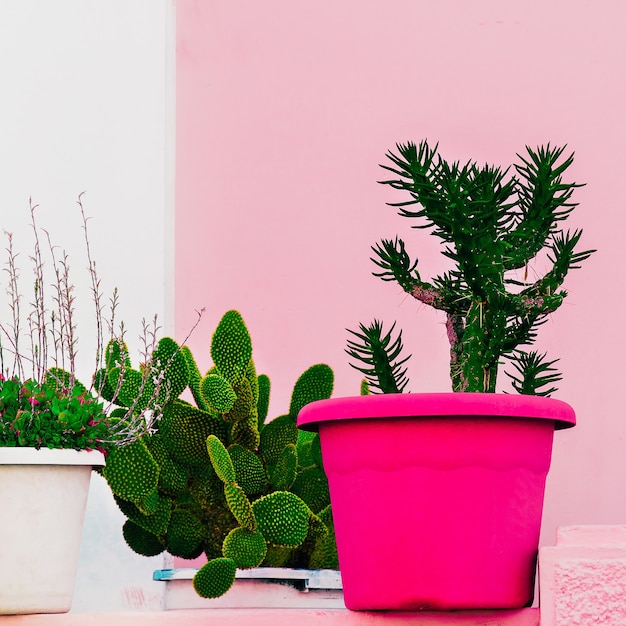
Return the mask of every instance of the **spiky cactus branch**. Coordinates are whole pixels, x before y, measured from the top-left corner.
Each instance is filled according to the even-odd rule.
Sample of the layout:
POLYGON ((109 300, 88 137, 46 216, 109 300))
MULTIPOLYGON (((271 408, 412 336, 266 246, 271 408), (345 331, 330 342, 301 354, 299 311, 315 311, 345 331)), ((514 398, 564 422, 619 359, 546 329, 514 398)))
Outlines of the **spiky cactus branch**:
POLYGON ((564 148, 541 147, 534 151, 530 147, 510 175, 508 170, 469 161, 465 164, 447 162, 437 154, 437 145, 433 149, 424 141, 417 146, 411 143, 397 145, 397 153, 387 153, 391 165, 381 166, 396 176, 381 183, 408 193, 409 199, 392 204, 401 216, 419 220, 415 228, 426 228, 442 240, 444 255, 454 263, 454 269, 427 282, 423 281, 417 269, 418 261, 410 258, 403 239, 383 240, 372 248, 378 270, 374 274, 383 280, 397 282, 404 291, 423 303, 445 312, 450 349, 450 372, 454 391, 494 392, 496 388, 498 367, 504 357, 512 358, 517 346, 533 343, 538 326, 560 306, 567 294, 561 286, 569 270, 577 268, 593 251, 576 251, 582 231, 564 232, 559 226, 577 205, 571 199, 577 183, 564 182, 562 176, 573 162, 573 155, 563 158, 564 148), (529 265, 542 250, 546 250, 551 268, 535 282, 527 282, 529 265), (524 270, 524 279, 520 281, 510 272, 524 270))
POLYGON ((406 369, 402 367, 410 357, 410 355, 398 361, 403 346, 401 331, 396 338, 392 339, 395 323, 391 328, 389 332, 383 336, 382 324, 376 320, 368 327, 360 324, 360 332, 349 331, 358 341, 352 340, 348 342, 347 353, 354 359, 363 363, 366 367, 352 366, 359 371, 364 374, 370 390, 377 390, 383 393, 401 393, 407 384, 406 369))

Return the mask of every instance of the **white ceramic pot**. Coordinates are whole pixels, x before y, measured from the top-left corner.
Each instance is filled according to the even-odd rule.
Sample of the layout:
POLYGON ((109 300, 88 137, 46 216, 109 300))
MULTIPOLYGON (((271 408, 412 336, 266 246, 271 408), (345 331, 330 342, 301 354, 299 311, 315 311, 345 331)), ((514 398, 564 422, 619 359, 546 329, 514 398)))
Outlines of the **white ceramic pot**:
POLYGON ((104 465, 104 456, 96 451, 57 450, 25 448, 0 448, 0 614, 61 613, 70 611, 76 574, 84 518, 92 467, 104 465))

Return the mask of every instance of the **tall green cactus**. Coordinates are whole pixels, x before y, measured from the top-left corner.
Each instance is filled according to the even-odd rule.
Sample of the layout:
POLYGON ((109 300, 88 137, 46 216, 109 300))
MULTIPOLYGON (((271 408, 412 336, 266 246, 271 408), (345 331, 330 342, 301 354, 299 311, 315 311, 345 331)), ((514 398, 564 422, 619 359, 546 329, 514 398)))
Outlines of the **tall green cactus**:
POLYGON ((119 506, 128 519, 124 526, 124 537, 131 548, 140 554, 153 555, 166 550, 185 559, 205 554, 209 562, 195 576, 194 587, 203 597, 215 597, 230 589, 236 570, 263 565, 326 568, 338 568, 328 488, 319 453, 319 436, 297 431, 295 421, 299 409, 309 402, 330 397, 333 385, 333 371, 324 364, 314 365, 302 374, 294 386, 288 413, 266 423, 270 384, 267 375, 257 375, 252 358, 252 342, 241 314, 231 310, 224 315, 212 337, 210 349, 213 365, 203 377, 189 348, 179 347, 170 338, 161 339, 150 361, 140 370, 132 369, 125 346, 110 345, 105 368, 98 375, 98 387, 106 399, 143 415, 149 410, 155 418, 140 439, 112 451, 103 472, 119 506), (195 405, 180 396, 188 389, 195 405))
MULTIPOLYGON (((561 286, 569 270, 576 268, 594 252, 576 250, 583 231, 564 231, 561 226, 575 207, 572 196, 579 184, 564 181, 562 177, 573 161, 573 155, 563 157, 564 148, 541 147, 527 152, 514 167, 515 174, 490 165, 447 163, 425 140, 418 145, 408 143, 387 154, 391 164, 381 166, 395 176, 381 183, 406 193, 406 199, 392 204, 401 216, 419 220, 413 227, 429 229, 444 245, 443 254, 453 262, 453 269, 428 281, 423 279, 401 238, 384 239, 373 248, 378 269, 374 275, 385 281, 394 281, 420 302, 445 312, 447 333, 450 344, 450 375, 454 391, 495 392, 498 368, 504 358, 512 361, 520 376, 512 375, 515 390, 542 395, 552 392, 540 388, 560 378, 543 355, 532 353, 531 359, 518 347, 534 343, 537 329, 562 303, 567 294, 561 286), (541 277, 534 279, 533 261, 542 251, 551 267, 541 277)), ((406 359, 397 361, 402 343, 400 335, 393 343, 389 334, 385 336, 378 321, 368 327, 361 325, 360 332, 350 331, 356 339, 349 342, 347 351, 367 378, 373 391, 394 392, 402 390, 406 381, 402 367, 406 359)))

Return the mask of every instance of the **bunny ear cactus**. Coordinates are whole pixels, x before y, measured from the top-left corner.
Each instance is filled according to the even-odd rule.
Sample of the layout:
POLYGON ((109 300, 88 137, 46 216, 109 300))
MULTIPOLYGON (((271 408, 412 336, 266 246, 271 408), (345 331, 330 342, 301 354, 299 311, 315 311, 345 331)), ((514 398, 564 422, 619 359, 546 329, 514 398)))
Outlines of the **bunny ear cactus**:
MULTIPOLYGON (((403 290, 424 304, 445 312, 447 333, 450 344, 450 375, 454 391, 495 392, 498 368, 504 358, 511 361, 518 372, 513 377, 515 389, 524 393, 547 395, 556 389, 541 389, 559 378, 544 355, 533 353, 531 358, 518 347, 533 344, 537 329, 562 303, 568 292, 560 288, 569 270, 576 269, 594 250, 579 251, 580 230, 566 231, 561 226, 577 205, 571 198, 579 184, 564 181, 563 176, 573 162, 573 155, 564 156, 565 147, 555 148, 548 145, 533 151, 530 147, 514 166, 514 173, 489 165, 447 163, 425 140, 418 144, 397 145, 397 153, 386 154, 391 164, 381 166, 395 176, 381 183, 406 193, 406 199, 392 204, 401 216, 418 220, 414 227, 428 229, 444 244, 443 254, 453 262, 453 269, 428 281, 422 278, 402 239, 384 239, 374 247, 375 276, 399 284, 403 290), (543 276, 531 280, 533 260, 543 251, 550 266, 543 276)), ((393 339, 383 333, 380 321, 368 327, 361 325, 360 332, 350 331, 356 339, 349 342, 347 351, 366 378, 371 392, 401 392, 406 383, 401 335, 393 339)))
POLYGON ((189 367, 186 359, 179 346, 172 339, 165 337, 159 341, 148 362, 137 369, 132 368, 126 345, 116 339, 110 340, 105 352, 105 366, 95 374, 95 387, 103 398, 112 403, 129 409, 133 412, 140 413, 146 409, 158 410, 167 400, 178 397, 189 384, 190 380, 189 367))
POLYGON ((187 559, 205 553, 208 561, 194 578, 194 587, 203 597, 216 597, 231 588, 237 567, 277 566, 338 568, 326 477, 321 466, 318 435, 297 431, 295 419, 300 408, 309 402, 330 397, 333 386, 333 371, 324 364, 313 365, 299 377, 293 389, 288 414, 266 422, 269 404, 270 380, 265 374, 257 375, 252 356, 252 343, 245 322, 237 311, 226 312, 212 336, 210 351, 213 365, 203 376, 188 346, 178 347, 169 337, 160 341, 147 367, 152 374, 146 382, 146 368, 132 369, 125 346, 110 346, 108 359, 99 377, 103 396, 126 411, 151 412, 153 418, 141 436, 132 443, 113 450, 103 473, 122 512, 128 517, 123 534, 131 549, 149 556, 165 550, 187 559), (180 396, 187 389, 194 403, 180 396))
POLYGON ((236 385, 242 378, 246 372, 250 363, 252 355, 252 346, 250 336, 241 315, 237 311, 231 310, 226 313, 219 323, 214 333, 211 346, 211 356, 218 371, 232 386, 236 385))

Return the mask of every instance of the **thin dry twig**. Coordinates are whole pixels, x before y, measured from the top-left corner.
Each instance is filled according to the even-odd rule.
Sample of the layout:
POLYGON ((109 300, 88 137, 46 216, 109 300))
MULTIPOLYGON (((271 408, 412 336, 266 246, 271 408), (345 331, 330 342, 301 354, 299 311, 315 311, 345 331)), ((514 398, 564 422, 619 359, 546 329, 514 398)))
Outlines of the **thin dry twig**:
MULTIPOLYGON (((35 241, 31 257, 34 278, 33 297, 27 319, 27 336, 30 342, 30 356, 21 350, 23 333, 21 304, 20 273, 12 234, 5 231, 8 242, 6 249, 7 257, 3 271, 8 275, 7 293, 9 298, 10 322, 5 324, 0 320, 0 374, 5 372, 4 350, 13 356, 12 366, 6 369, 7 377, 16 376, 22 381, 26 376, 25 362, 31 366, 33 379, 40 383, 49 375, 71 393, 76 381, 76 363, 78 351, 78 329, 76 319, 76 300, 75 287, 71 279, 69 255, 55 246, 49 232, 39 226, 35 213, 38 206, 29 201, 31 225, 35 241), (46 264, 42 250, 40 233, 44 233, 54 280, 47 286, 46 264), (52 289, 51 299, 53 306, 49 309, 46 298, 48 287, 52 289)), ((205 309, 201 309, 194 324, 178 349, 165 364, 158 362, 157 349, 160 328, 156 314, 149 323, 143 318, 140 339, 142 363, 142 379, 138 393, 131 405, 109 420, 111 440, 102 443, 124 445, 153 430, 169 394, 165 373, 200 322, 205 309), (143 397, 146 387, 151 390, 148 398, 143 397)), ((77 202, 81 216, 90 282, 90 289, 95 315, 96 346, 94 371, 88 391, 102 398, 106 376, 100 375, 109 364, 104 341, 104 328, 108 330, 109 340, 107 347, 114 341, 119 348, 119 371, 112 400, 104 408, 105 415, 110 415, 123 385, 128 352, 125 342, 126 329, 123 321, 117 322, 119 295, 115 287, 109 300, 108 315, 103 302, 101 283, 92 254, 88 230, 89 218, 86 214, 81 193, 77 202)))

